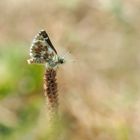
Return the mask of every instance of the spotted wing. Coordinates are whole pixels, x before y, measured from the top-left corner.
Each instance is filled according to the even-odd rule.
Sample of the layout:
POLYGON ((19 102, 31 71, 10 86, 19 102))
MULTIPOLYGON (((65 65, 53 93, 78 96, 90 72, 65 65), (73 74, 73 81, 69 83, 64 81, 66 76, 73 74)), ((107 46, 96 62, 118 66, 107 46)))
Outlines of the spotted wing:
POLYGON ((45 63, 51 60, 56 56, 57 56, 57 52, 53 46, 46 32, 46 31, 43 30, 39 32, 35 37, 33 41, 30 49, 30 53, 31 59, 28 60, 28 63, 45 63))
POLYGON ((48 44, 55 52, 57 55, 57 52, 53 45, 52 44, 50 40, 48 35, 45 30, 42 30, 42 32, 41 30, 39 34, 45 39, 46 43, 48 43, 48 44))

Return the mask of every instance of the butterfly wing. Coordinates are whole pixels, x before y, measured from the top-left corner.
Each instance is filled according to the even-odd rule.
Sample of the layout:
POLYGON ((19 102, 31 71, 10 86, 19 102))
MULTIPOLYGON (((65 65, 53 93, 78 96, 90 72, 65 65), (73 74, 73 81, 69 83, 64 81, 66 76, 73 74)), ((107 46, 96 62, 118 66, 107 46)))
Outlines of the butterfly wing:
POLYGON ((57 52, 53 46, 46 31, 42 30, 35 36, 35 37, 33 41, 30 49, 30 53, 31 59, 28 60, 28 63, 44 63, 52 61, 57 59, 57 52))
POLYGON ((57 52, 53 45, 52 44, 50 40, 48 35, 45 30, 41 30, 39 33, 44 39, 48 45, 52 48, 52 51, 53 49, 56 54, 57 54, 57 52))

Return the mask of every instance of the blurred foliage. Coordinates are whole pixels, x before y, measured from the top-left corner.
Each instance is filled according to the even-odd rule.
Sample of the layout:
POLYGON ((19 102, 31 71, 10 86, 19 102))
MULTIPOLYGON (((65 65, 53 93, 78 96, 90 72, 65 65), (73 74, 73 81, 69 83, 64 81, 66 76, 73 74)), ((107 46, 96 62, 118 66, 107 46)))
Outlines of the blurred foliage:
POLYGON ((24 131, 30 127, 35 123, 39 112, 40 103, 40 99, 42 90, 42 74, 43 70, 42 66, 38 66, 38 67, 27 65, 27 59, 26 55, 27 51, 23 51, 25 46, 19 43, 17 44, 7 44, 7 46, 1 46, 0 58, 1 62, 0 77, 1 77, 0 88, 0 93, 1 100, 5 100, 5 98, 9 98, 12 96, 18 99, 13 102, 14 104, 18 104, 19 97, 20 98, 25 101, 20 108, 14 108, 12 109, 16 109, 17 113, 18 120, 18 124, 15 125, 11 127, 5 126, 5 123, 4 125, 1 119, 0 123, 0 127, 1 139, 7 138, 11 139, 11 136, 15 133, 21 133, 24 129, 24 131), (6 47, 9 46, 11 47, 6 47))
POLYGON ((15 44, 13 46, 10 44, 6 46, 2 46, 1 53, 0 51, 1 68, 0 72, 1 76, 1 80, 0 85, 1 83, 0 90, 1 94, 0 95, 1 98, 7 96, 7 94, 11 94, 12 91, 12 94, 15 90, 17 92, 13 94, 29 94, 33 93, 32 92, 37 94, 39 88, 40 90, 41 86, 41 82, 42 80, 41 78, 43 67, 41 66, 35 67, 37 66, 27 65, 27 57, 25 57, 25 52, 28 53, 26 52, 28 51, 23 51, 23 47, 21 47, 21 44, 15 44), (9 46, 11 47, 6 47, 9 46))

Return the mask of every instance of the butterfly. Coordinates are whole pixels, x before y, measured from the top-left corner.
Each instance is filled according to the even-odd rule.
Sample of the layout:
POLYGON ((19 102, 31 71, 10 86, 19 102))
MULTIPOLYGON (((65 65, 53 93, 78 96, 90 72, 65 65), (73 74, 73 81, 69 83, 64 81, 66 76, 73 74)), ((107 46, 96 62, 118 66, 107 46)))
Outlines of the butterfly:
POLYGON ((57 53, 56 49, 55 49, 50 40, 48 35, 45 30, 41 30, 35 37, 32 42, 32 44, 30 48, 30 57, 32 57, 28 60, 27 60, 29 64, 35 63, 42 64, 47 64, 45 65, 49 68, 56 68, 59 64, 63 64, 64 62, 64 58, 59 56, 57 53))

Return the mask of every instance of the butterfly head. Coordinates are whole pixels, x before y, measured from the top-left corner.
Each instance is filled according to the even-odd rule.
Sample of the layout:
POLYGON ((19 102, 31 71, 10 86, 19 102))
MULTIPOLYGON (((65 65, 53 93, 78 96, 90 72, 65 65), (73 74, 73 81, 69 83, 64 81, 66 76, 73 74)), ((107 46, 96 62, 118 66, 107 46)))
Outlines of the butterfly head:
POLYGON ((65 63, 65 59, 62 57, 58 57, 58 61, 60 65, 61 64, 65 63))

